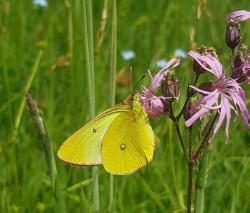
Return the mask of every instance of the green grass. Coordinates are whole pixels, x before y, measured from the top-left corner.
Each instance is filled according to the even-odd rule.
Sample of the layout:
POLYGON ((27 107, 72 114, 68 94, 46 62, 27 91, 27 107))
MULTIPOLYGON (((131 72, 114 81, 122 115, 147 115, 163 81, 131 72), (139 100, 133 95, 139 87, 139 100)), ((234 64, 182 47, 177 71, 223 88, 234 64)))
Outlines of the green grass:
MULTIPOLYGON (((87 75, 85 64, 83 29, 80 6, 77 2, 72 0, 69 7, 62 1, 50 0, 48 8, 37 8, 29 1, 15 0, 1 0, 0 5, 0 141, 0 212, 60 212, 59 199, 55 196, 48 171, 44 148, 39 138, 27 108, 25 107, 18 126, 16 137, 13 138, 20 107, 23 101, 23 95, 34 64, 41 49, 45 51, 29 91, 36 100, 44 118, 55 154, 62 141, 91 118, 88 100, 87 75), (61 55, 67 60, 69 54, 71 57, 70 66, 60 66, 55 71, 51 67, 56 64, 61 55), (69 28, 72 24, 72 38, 69 28)), ((234 10, 249 9, 249 4, 246 0, 236 1, 229 0, 221 1, 208 1, 199 21, 195 20, 197 1, 188 0, 164 1, 149 0, 145 1, 117 1, 117 70, 124 68, 129 74, 129 67, 133 66, 133 82, 137 82, 149 67, 154 72, 158 71, 154 64, 159 57, 169 59, 176 48, 191 49, 189 34, 192 26, 195 27, 195 41, 198 46, 202 44, 215 47, 227 70, 230 74, 228 60, 231 54, 224 41, 224 34, 226 26, 225 15, 234 10), (128 62, 122 59, 121 51, 132 48, 136 53, 136 58, 128 62)), ((154 159, 150 165, 133 175, 123 177, 119 176, 114 178, 114 212, 183 212, 185 208, 187 177, 187 168, 183 161, 182 154, 176 133, 168 118, 151 121, 156 137, 157 147, 154 159)), ((230 143, 226 145, 223 130, 210 146, 208 177, 205 198, 205 212, 250 212, 250 143, 250 134, 239 121, 231 124, 230 143)), ((56 158, 57 174, 61 184, 63 200, 68 212, 88 212, 92 201, 91 186, 91 169, 70 166, 64 164, 56 158)), ((108 16, 103 43, 99 53, 95 55, 96 112, 100 112, 109 107, 109 91, 112 23, 112 1, 108 1, 108 16)), ((100 212, 106 212, 109 204, 109 175, 99 166, 100 212)), ((183 85, 193 79, 190 60, 184 60, 177 72, 184 92, 183 85)), ((103 1, 93 0, 93 11, 94 44, 102 13, 103 1)), ((130 94, 130 88, 116 84, 116 103, 120 102, 130 94)), ((246 41, 250 44, 249 23, 243 23, 241 33, 249 35, 246 41)), ((186 138, 187 132, 182 125, 181 129, 186 138)), ((180 102, 184 101, 184 95, 180 95, 180 102)), ((174 108, 180 110, 180 104, 174 108)))

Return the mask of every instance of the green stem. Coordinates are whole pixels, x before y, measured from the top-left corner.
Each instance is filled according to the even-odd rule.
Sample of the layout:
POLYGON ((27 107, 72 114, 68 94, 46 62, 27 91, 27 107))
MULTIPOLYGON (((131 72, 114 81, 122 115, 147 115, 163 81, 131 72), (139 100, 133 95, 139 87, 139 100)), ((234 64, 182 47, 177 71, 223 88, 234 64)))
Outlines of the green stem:
MULTIPOLYGON (((12 103, 11 98, 12 98, 10 86, 9 79, 9 75, 7 66, 7 62, 6 55, 3 59, 4 62, 3 67, 3 74, 6 90, 7 99, 7 103, 10 103, 10 107, 8 109, 9 119, 11 132, 13 132, 14 128, 13 115, 12 107, 12 103)), ((6 48, 7 47, 4 47, 8 45, 4 45, 3 53, 4 52, 6 52, 6 48)), ((2 109, 3 105, 1 108, 2 109)), ((7 41, 6 42, 7 44, 7 41)))
POLYGON ((187 213, 191 213, 192 201, 192 196, 193 180, 193 175, 192 177, 193 172, 193 168, 192 153, 192 127, 193 126, 189 127, 189 152, 188 169, 188 191, 187 196, 188 194, 187 199, 187 213))
MULTIPOLYGON (((95 117, 95 92, 94 71, 94 55, 93 38, 93 34, 92 13, 92 5, 91 0, 83 0, 83 18, 84 42, 85 46, 84 51, 85 49, 86 67, 87 73, 88 83, 89 101, 91 118, 95 117)), ((93 197, 93 207, 92 211, 95 212, 99 212, 99 196, 98 171, 98 167, 94 166, 92 169, 92 175, 93 183, 92 187, 93 197)))
POLYGON ((111 173, 110 176, 110 184, 109 188, 110 186, 109 191, 109 202, 108 211, 111 212, 112 212, 113 207, 114 195, 114 177, 111 173))
POLYGON ((203 213, 204 207, 204 191, 206 183, 208 167, 208 146, 206 146, 206 148, 204 150, 200 160, 199 163, 198 171, 196 179, 196 186, 195 197, 194 212, 197 213, 203 213))
POLYGON ((187 159, 186 156, 186 150, 182 136, 180 130, 178 121, 174 121, 175 128, 177 133, 178 138, 181 145, 183 151, 183 155, 185 160, 187 159))
POLYGON ((173 112, 172 105, 171 103, 169 106, 169 116, 170 118, 173 122, 174 123, 178 138, 182 148, 184 160, 186 161, 187 157, 186 159, 186 150, 183 139, 181 133, 178 121, 173 112))
POLYGON ((32 97, 29 93, 26 93, 25 96, 27 105, 28 105, 30 113, 38 132, 39 136, 40 139, 44 146, 47 162, 48 167, 50 176, 51 177, 52 187, 55 188, 55 182, 57 174, 57 172, 54 155, 50 141, 48 135, 43 119, 39 112, 39 110, 35 102, 32 97))
POLYGON ((179 205, 181 209, 185 207, 182 199, 179 192, 180 192, 176 177, 178 176, 175 169, 176 168, 174 156, 175 156, 174 153, 175 140, 173 140, 173 127, 172 122, 168 122, 167 127, 168 125, 169 131, 169 159, 171 170, 173 185, 177 200, 179 205))
POLYGON ((116 0, 113 0, 113 10, 112 23, 112 27, 111 44, 111 53, 110 70, 110 103, 112 106, 115 102, 115 98, 116 82, 116 74, 117 56, 117 24, 116 7, 116 0))
MULTIPOLYGON (((111 52, 110 71, 110 94, 109 101, 111 106, 115 104, 115 97, 116 91, 115 93, 116 87, 116 79, 117 53, 117 17, 116 4, 116 0, 113 0, 113 7, 112 22, 112 26, 111 45, 111 52)), ((112 211, 113 207, 114 193, 114 176, 112 175, 110 175, 109 203, 108 211, 112 211)))
POLYGON ((27 105, 34 123, 37 129, 38 134, 41 141, 43 143, 46 157, 48 169, 51 181, 51 183, 54 193, 57 205, 56 204, 56 209, 60 212, 65 213, 66 209, 63 195, 63 191, 61 185, 61 183, 58 178, 57 173, 57 168, 56 166, 54 154, 51 142, 49 138, 45 123, 42 116, 40 115, 39 110, 36 103, 33 99, 31 95, 27 92, 25 95, 27 105))
POLYGON ((92 3, 88 1, 90 0, 83 0, 83 18, 84 24, 83 22, 84 32, 84 39, 85 49, 84 47, 85 52, 86 62, 86 66, 88 82, 89 102, 90 108, 90 112, 92 119, 95 115, 95 93, 94 74, 94 57, 90 55, 93 53, 93 50, 90 49, 93 48, 93 42, 92 44, 90 43, 94 41, 92 40, 94 39, 89 37, 93 36, 93 33, 89 33, 89 30, 93 30, 92 27, 92 17, 92 9, 90 5, 88 5, 92 3))
POLYGON ((213 127, 218 116, 218 112, 217 112, 211 121, 207 123, 207 124, 205 128, 205 134, 203 140, 195 154, 191 157, 190 161, 193 163, 196 161, 199 156, 200 156, 197 175, 196 176, 195 189, 196 187, 195 196, 195 202, 194 207, 195 213, 203 213, 204 205, 204 191, 207 177, 208 159, 208 143, 213 127))
POLYGON ((214 125, 216 120, 217 120, 218 115, 218 111, 213 118, 210 124, 209 122, 206 128, 207 130, 204 137, 202 142, 195 153, 192 156, 192 160, 194 161, 198 158, 199 154, 203 151, 204 147, 206 147, 208 144, 209 138, 214 125))
MULTIPOLYGON (((176 120, 179 121, 184 112, 185 109, 189 101, 192 96, 191 92, 190 94, 190 88, 188 84, 187 93, 187 97, 185 102, 179 114, 177 115, 176 120)), ((199 75, 196 75, 195 79, 193 83, 193 86, 195 86, 199 78, 199 75)))
POLYGON ((98 167, 96 166, 95 165, 92 169, 92 177, 93 181, 92 185, 93 195, 93 207, 92 211, 95 212, 99 212, 100 207, 99 196, 99 188, 98 171, 98 167))
POLYGON ((95 81, 94 72, 95 74, 94 67, 94 52, 93 35, 93 26, 92 9, 92 0, 85 0, 86 2, 87 27, 88 39, 89 54, 89 58, 91 73, 90 75, 91 79, 91 87, 92 91, 90 92, 94 93, 92 95, 93 108, 92 106, 93 116, 94 118, 95 114, 95 81))
MULTIPOLYGON (((28 92, 31 86, 34 79, 35 75, 36 74, 42 57, 43 53, 42 49, 39 53, 37 58, 33 67, 30 75, 24 89, 24 92, 28 92)), ((23 95, 23 97, 20 104, 17 115, 15 121, 15 125, 14 129, 13 138, 15 140, 18 130, 20 124, 24 109, 25 103, 25 98, 23 95)))

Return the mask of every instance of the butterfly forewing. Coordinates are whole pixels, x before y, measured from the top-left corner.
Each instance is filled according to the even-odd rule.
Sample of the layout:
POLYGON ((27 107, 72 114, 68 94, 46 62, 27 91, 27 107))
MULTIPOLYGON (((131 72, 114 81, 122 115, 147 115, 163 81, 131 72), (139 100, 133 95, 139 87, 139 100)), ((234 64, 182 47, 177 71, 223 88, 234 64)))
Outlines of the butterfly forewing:
POLYGON ((128 110, 128 106, 120 106, 114 107, 108 110, 101 114, 74 133, 74 134, 67 139, 65 141, 60 148, 58 152, 58 157, 65 162, 72 164, 79 165, 97 165, 102 163, 101 156, 101 142, 105 133, 110 125, 114 120, 118 116, 123 112, 128 110))
POLYGON ((120 115, 116 117, 107 130, 103 138, 102 144, 102 148, 101 152, 103 165, 106 170, 110 173, 118 175, 123 175, 130 174, 134 172, 147 164, 151 161, 153 157, 154 147, 154 135, 152 129, 144 117, 137 118, 136 119, 131 109, 131 111, 121 113, 120 115))

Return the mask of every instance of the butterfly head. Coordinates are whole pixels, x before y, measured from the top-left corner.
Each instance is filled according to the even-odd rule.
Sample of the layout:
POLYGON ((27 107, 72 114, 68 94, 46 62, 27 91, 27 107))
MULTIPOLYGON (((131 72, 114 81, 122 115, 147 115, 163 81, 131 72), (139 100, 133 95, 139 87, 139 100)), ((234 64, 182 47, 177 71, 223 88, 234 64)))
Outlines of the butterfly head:
POLYGON ((139 99, 139 94, 137 93, 133 94, 131 96, 131 101, 130 105, 131 109, 135 116, 135 118, 142 117, 146 118, 148 117, 147 113, 146 113, 144 108, 141 103, 139 99))

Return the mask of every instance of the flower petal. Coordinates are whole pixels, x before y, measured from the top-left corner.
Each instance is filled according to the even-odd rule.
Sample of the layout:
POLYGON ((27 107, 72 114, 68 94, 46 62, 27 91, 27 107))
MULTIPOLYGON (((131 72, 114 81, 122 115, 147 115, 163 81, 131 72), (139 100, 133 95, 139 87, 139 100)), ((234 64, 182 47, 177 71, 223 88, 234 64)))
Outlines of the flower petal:
POLYGON ((194 51, 190 51, 189 53, 188 51, 188 55, 195 59, 204 69, 210 72, 215 75, 218 79, 222 78, 224 76, 222 70, 222 66, 218 59, 210 55, 211 54, 202 55, 194 51))
POLYGON ((242 10, 238 10, 240 11, 236 11, 232 12, 226 16, 227 20, 229 21, 233 19, 237 21, 237 22, 241 22, 246 20, 249 19, 250 19, 250 11, 242 10))
MULTIPOLYGON (((226 142, 228 145, 229 137, 229 129, 231 117, 230 105, 229 107, 228 105, 228 110, 226 112, 226 142)), ((229 103, 227 104, 229 105, 229 103)))
MULTIPOLYGON (((213 91, 211 94, 207 96, 202 98, 203 99, 207 98, 206 104, 197 112, 189 119, 185 122, 185 124, 187 127, 191 126, 194 122, 196 122, 197 119, 201 117, 210 110, 209 107, 213 106, 216 102, 217 104, 218 94, 219 93, 215 93, 213 91)), ((198 101, 200 101, 199 99, 198 101)))
POLYGON ((200 89, 194 86, 190 85, 189 87, 197 91, 198 92, 203 93, 201 94, 206 94, 206 95, 211 93, 211 92, 200 89))
POLYGON ((176 67, 180 64, 180 60, 178 59, 172 58, 154 77, 151 82, 150 89, 150 90, 154 91, 155 89, 159 87, 161 82, 167 74, 169 70, 170 70, 176 67))
POLYGON ((250 128, 249 119, 249 113, 246 106, 244 94, 244 92, 242 89, 241 94, 242 92, 241 96, 237 94, 232 94, 232 97, 235 101, 239 107, 240 111, 241 111, 242 117, 244 123, 247 128, 250 128))

